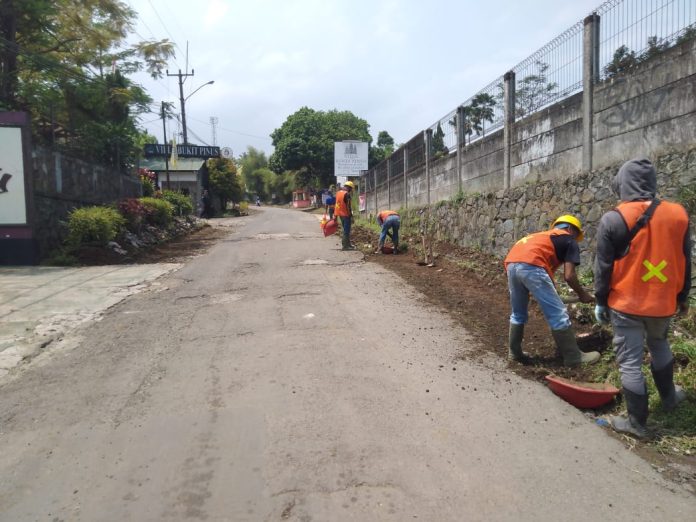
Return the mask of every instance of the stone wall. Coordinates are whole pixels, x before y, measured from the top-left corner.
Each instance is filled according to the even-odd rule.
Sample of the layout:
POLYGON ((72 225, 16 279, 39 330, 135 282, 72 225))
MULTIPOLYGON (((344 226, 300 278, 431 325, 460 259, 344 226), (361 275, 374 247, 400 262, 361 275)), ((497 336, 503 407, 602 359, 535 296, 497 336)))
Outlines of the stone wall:
MULTIPOLYGON (((469 195, 458 201, 446 200, 432 206, 433 220, 437 238, 462 246, 478 248, 502 258, 516 241, 529 233, 549 228, 553 220, 560 215, 568 213, 577 215, 583 222, 586 240, 581 244, 584 268, 590 266, 594 253, 596 229, 602 214, 616 206, 617 201, 611 189, 611 182, 621 164, 617 164, 588 173, 581 173, 563 180, 547 180, 480 195, 469 195)), ((660 197, 678 201, 684 187, 696 188, 696 147, 688 151, 666 154, 659 157, 656 162, 658 173, 658 191, 660 197)), ((402 211, 405 232, 417 233, 421 216, 417 207, 402 211)), ((692 211, 692 223, 696 217, 692 211)), ((696 229, 692 224, 692 235, 696 229)))
POLYGON ((141 193, 141 186, 137 177, 123 174, 117 171, 66 156, 60 153, 37 147, 32 152, 32 175, 34 191, 35 223, 35 236, 40 257, 44 257, 61 244, 65 231, 63 224, 67 219, 69 212, 75 208, 92 205, 108 204, 125 197, 139 197, 141 193))

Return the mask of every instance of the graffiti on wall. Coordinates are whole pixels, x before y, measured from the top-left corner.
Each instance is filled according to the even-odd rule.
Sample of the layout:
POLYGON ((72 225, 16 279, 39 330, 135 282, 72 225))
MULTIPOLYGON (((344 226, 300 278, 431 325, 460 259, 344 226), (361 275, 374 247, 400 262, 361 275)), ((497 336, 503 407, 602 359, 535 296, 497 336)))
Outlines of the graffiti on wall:
POLYGON ((640 122, 644 115, 654 114, 658 112, 667 98, 671 89, 667 88, 658 89, 652 92, 648 91, 641 80, 632 77, 630 81, 622 79, 614 83, 610 89, 610 93, 608 97, 608 103, 610 107, 600 119, 601 123, 609 127, 618 127, 626 125, 634 125, 640 122))

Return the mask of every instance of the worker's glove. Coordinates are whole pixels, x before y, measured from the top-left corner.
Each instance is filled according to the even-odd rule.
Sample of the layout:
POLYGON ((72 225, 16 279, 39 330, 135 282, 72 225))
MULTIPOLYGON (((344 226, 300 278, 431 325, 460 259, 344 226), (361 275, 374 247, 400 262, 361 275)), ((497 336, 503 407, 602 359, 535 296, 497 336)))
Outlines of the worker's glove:
POLYGON ((608 307, 600 305, 596 305, 594 310, 596 320, 601 324, 610 324, 610 318, 609 311, 608 307))

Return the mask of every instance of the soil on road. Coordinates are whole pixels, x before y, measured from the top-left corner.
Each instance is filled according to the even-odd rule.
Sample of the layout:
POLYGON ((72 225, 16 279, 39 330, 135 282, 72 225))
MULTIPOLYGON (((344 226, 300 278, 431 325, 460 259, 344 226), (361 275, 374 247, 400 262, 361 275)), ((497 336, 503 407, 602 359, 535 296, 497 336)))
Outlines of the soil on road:
POLYGON ((382 266, 365 262, 360 252, 341 252, 336 238, 322 238, 315 216, 267 207, 180 270, 161 279, 156 290, 134 296, 111 309, 101 320, 82 330, 72 349, 47 353, 0 387, 0 521, 230 520, 557 520, 560 513, 565 520, 687 520, 696 505, 690 490, 671 483, 576 410, 562 402, 537 383, 512 374, 498 358, 483 356, 481 344, 461 324, 428 303, 425 295, 382 266))

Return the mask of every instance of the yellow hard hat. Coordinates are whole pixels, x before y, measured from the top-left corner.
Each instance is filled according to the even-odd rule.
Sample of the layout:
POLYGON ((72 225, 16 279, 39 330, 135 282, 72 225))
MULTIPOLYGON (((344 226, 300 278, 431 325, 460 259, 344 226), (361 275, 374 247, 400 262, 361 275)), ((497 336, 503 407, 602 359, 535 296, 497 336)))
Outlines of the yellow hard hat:
POLYGON ((560 223, 564 223, 569 224, 575 227, 578 231, 577 241, 582 241, 584 238, 584 233, 582 227, 581 221, 576 217, 568 214, 569 215, 563 215, 557 218, 552 225, 552 228, 560 223))
POLYGON ((353 182, 352 181, 348 181, 343 185, 345 186, 352 187, 350 188, 355 188, 355 186, 353 182))

